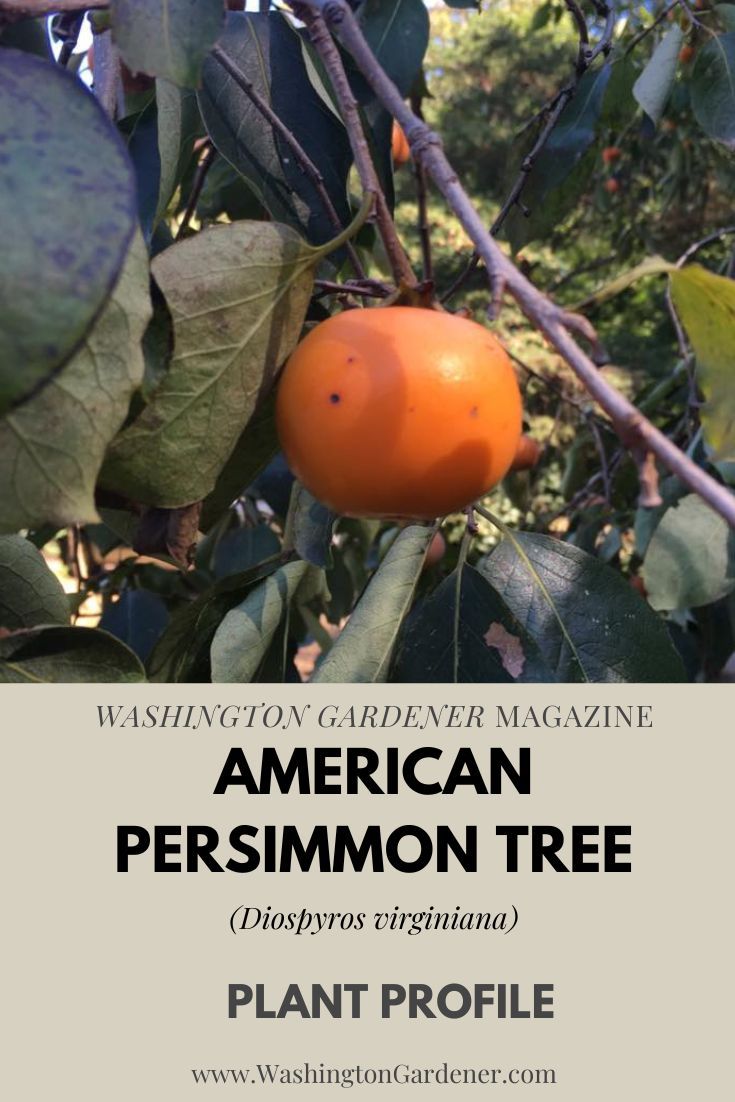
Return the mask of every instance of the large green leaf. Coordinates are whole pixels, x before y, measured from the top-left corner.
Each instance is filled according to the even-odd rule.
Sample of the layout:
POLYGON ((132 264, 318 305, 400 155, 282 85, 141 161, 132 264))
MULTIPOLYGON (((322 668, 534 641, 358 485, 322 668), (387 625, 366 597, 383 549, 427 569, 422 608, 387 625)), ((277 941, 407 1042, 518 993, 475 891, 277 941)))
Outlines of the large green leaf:
POLYGON ((633 94, 645 113, 656 123, 660 120, 674 84, 678 62, 678 56, 683 42, 683 33, 680 27, 676 24, 668 29, 656 47, 648 63, 633 87, 633 94))
POLYGON ((721 142, 730 149, 735 149, 735 30, 725 34, 708 39, 698 52, 690 83, 690 93, 693 112, 699 124, 707 135, 721 142))
POLYGON ((391 681, 414 682, 546 682, 554 680, 535 643, 485 578, 471 566, 464 565, 445 578, 429 597, 416 605, 406 622, 391 675, 391 681))
POLYGON ((213 488, 254 408, 260 392, 269 388, 276 371, 298 341, 312 286, 312 268, 319 256, 286 227, 271 223, 237 223, 214 226, 165 250, 154 259, 151 271, 164 295, 173 319, 175 348, 168 372, 140 416, 113 441, 103 472, 104 485, 146 504, 172 508, 203 499, 213 488))
POLYGON ((115 637, 98 629, 75 627, 48 626, 16 632, 0 639, 0 683, 102 683, 141 682, 145 680, 144 670, 135 654, 115 637))
POLYGON ((648 599, 653 608, 668 611, 712 604, 735 589, 735 535, 724 519, 712 510, 698 495, 690 494, 681 499, 676 506, 667 510, 650 540, 644 563, 644 576, 648 599))
POLYGON ((110 0, 113 37, 125 62, 132 71, 165 78, 182 87, 197 87, 200 83, 202 63, 219 36, 224 20, 224 0, 110 0))
POLYGON ((242 432, 229 458, 219 473, 214 487, 203 503, 200 525, 202 531, 207 532, 231 504, 256 478, 267 465, 279 449, 275 420, 275 393, 271 392, 257 407, 242 432))
POLYGON ((19 535, 0 536, 0 627, 11 631, 43 624, 68 624, 70 617, 69 604, 62 585, 47 566, 41 553, 30 541, 19 535))
MULTIPOLYGON (((335 210, 344 227, 351 221, 347 193, 347 178, 351 162, 351 151, 345 128, 316 91, 307 74, 299 36, 282 15, 249 15, 230 13, 220 47, 252 83, 256 91, 293 134, 318 169, 335 210)), ((204 67, 204 86, 198 97, 206 127, 219 152, 240 172, 271 216, 300 230, 314 244, 322 244, 335 236, 335 229, 310 178, 299 165, 290 147, 277 135, 248 96, 214 57, 204 67)))
POLYGON ((403 96, 407 96, 416 77, 420 71, 429 40, 429 14, 423 0, 364 0, 359 9, 358 18, 366 38, 381 66, 397 86, 403 96))
POLYGON ((217 629, 211 645, 211 661, 212 681, 216 683, 247 683, 253 679, 290 605, 308 573, 315 569, 305 562, 298 560, 286 564, 251 590, 244 601, 228 612, 217 629))
POLYGON ((357 605, 348 623, 311 680, 318 683, 344 682, 359 683, 386 681, 394 647, 403 621, 410 607, 429 544, 434 535, 435 528, 414 525, 403 530, 394 542, 357 605))
POLYGON ((670 274, 673 301, 696 355, 698 381, 706 400, 700 415, 707 439, 720 459, 735 458, 735 281, 719 276, 698 265, 689 265, 670 274))
POLYGON ((94 497, 95 484, 107 446, 126 417, 131 395, 143 378, 142 336, 151 315, 147 254, 140 233, 135 236, 120 279, 103 311, 74 357, 39 394, 0 420, 0 531, 13 531, 53 523, 60 527, 73 523, 91 522, 97 519, 94 497))
POLYGON ((536 642, 555 679, 565 682, 675 682, 684 680, 683 668, 662 620, 644 602, 619 573, 580 549, 546 536, 523 533, 506 536, 498 547, 477 566, 536 642))
POLYGON ((0 279, 0 415, 42 387, 80 345, 118 278, 136 224, 136 188, 132 167, 121 140, 95 99, 78 80, 60 68, 30 54, 3 49, 0 85, 0 188, 4 209, 0 279))

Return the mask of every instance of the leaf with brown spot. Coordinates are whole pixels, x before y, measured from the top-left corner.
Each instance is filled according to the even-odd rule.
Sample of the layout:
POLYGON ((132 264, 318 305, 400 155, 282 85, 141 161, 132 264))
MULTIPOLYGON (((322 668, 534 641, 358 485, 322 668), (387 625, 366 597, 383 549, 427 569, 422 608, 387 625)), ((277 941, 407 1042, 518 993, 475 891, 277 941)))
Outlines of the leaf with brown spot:
POLYGON ((520 639, 506 630, 500 622, 493 622, 483 637, 487 646, 495 648, 499 652, 503 667, 515 680, 522 674, 525 663, 525 656, 520 639))

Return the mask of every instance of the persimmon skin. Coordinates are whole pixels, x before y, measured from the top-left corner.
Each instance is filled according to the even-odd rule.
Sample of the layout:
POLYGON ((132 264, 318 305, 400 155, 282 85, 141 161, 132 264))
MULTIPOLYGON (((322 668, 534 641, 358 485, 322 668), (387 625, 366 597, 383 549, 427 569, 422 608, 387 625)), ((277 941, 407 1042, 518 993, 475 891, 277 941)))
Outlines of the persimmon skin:
POLYGON ((431 519, 462 509, 498 483, 507 472, 516 452, 521 431, 521 397, 514 370, 501 344, 487 329, 472 321, 440 311, 398 306, 347 310, 321 323, 298 345, 286 365, 277 391, 276 420, 281 444, 292 471, 317 499, 341 515, 360 517, 431 519))
POLYGON ((407 163, 410 159, 411 153, 409 143, 405 134, 398 122, 394 120, 393 122, 391 146, 392 159, 395 166, 401 166, 407 163))

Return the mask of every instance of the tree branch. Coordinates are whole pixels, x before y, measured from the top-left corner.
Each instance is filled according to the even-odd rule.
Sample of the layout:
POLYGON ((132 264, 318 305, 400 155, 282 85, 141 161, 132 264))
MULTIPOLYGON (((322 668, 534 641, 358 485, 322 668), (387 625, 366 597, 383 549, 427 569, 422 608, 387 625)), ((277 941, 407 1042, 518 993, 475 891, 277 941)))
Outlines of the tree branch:
MULTIPOLYGON (((328 193, 321 172, 308 155, 293 134, 273 110, 269 103, 261 96, 247 76, 232 60, 219 45, 215 45, 210 54, 245 93, 260 113, 292 151, 297 162, 316 190, 329 219, 339 235, 344 228, 328 193)), ((345 247, 356 275, 360 279, 365 279, 365 273, 354 246, 349 241, 345 247)))
POLYGON ((473 242, 488 271, 494 294, 506 287, 525 315, 569 365, 594 399, 608 415, 619 438, 631 452, 650 452, 686 485, 699 495, 735 529, 735 496, 690 459, 604 378, 594 363, 571 336, 571 330, 581 334, 588 340, 595 340, 594 330, 587 319, 565 312, 534 287, 516 268, 489 233, 443 151, 439 137, 414 115, 372 53, 350 8, 343 0, 308 0, 312 7, 323 12, 328 24, 337 30, 342 41, 378 98, 404 129, 414 157, 420 159, 473 242))
POLYGON ((16 22, 29 18, 36 18, 64 12, 78 13, 94 9, 103 9, 109 6, 108 0, 62 0, 0 0, 0 24, 16 22))
POLYGON ((341 57, 323 19, 315 11, 319 5, 298 2, 293 5, 295 11, 308 28, 313 45, 321 58, 328 73, 349 138, 356 166, 364 192, 374 194, 376 222, 396 283, 415 287, 417 281, 394 226, 388 205, 381 187, 364 132, 357 105, 348 80, 341 57))

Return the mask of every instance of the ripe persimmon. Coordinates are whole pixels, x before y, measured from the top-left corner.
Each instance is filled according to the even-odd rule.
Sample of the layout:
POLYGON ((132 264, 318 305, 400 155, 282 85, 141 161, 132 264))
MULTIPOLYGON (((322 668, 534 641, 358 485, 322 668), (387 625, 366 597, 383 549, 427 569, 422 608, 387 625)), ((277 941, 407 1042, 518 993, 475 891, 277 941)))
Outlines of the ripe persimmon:
POLYGON ((620 189, 620 185, 619 181, 615 177, 611 177, 604 182, 604 188, 608 193, 613 194, 617 193, 620 189))
POLYGON ((611 164, 618 160, 621 156, 622 152, 620 148, 615 146, 612 146, 602 149, 602 159, 605 164, 611 164))
POLYGON ((681 63, 685 65, 690 63, 694 57, 695 53, 695 50, 693 46, 689 44, 685 44, 679 52, 679 59, 681 63))
POLYGON ((400 166, 406 164, 409 160, 411 155, 410 146, 403 130, 395 119, 393 122, 391 146, 392 159, 395 166, 400 166))
POLYGON ((297 347, 286 364, 278 389, 276 414, 279 437, 291 469, 313 495, 340 515, 363 517, 429 519, 462 509, 500 481, 508 471, 517 449, 521 428, 521 398, 513 366, 499 341, 480 324, 445 312, 415 307, 395 306, 357 309, 342 312, 317 325, 297 347))
POLYGON ((522 435, 519 440, 516 452, 510 467, 510 471, 516 471, 529 470, 536 466, 541 455, 541 447, 536 440, 526 435, 522 435))

